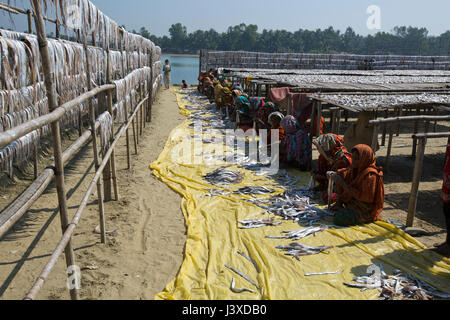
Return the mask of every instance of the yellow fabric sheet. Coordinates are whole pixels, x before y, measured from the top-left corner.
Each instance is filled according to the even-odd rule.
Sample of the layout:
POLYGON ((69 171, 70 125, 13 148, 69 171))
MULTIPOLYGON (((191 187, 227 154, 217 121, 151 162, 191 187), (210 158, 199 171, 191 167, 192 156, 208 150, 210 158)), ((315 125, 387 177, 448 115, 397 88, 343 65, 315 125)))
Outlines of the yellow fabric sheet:
MULTIPOLYGON (((268 239, 265 235, 280 235, 282 231, 302 229, 298 223, 275 216, 276 221, 283 221, 281 225, 250 229, 240 229, 237 220, 268 218, 263 209, 243 200, 241 195, 205 197, 209 189, 217 189, 201 177, 220 166, 213 166, 183 164, 179 158, 173 156, 173 149, 183 143, 183 136, 193 134, 193 129, 187 126, 191 122, 187 120, 173 131, 161 155, 150 167, 155 175, 183 197, 181 207, 187 224, 187 238, 184 261, 177 276, 155 299, 175 299, 179 300, 196 299, 224 300, 239 299, 288 299, 292 300, 311 299, 377 299, 380 293, 376 290, 367 290, 362 292, 358 289, 345 286, 342 282, 353 282, 354 276, 366 275, 368 266, 381 262, 388 275, 396 268, 407 272, 412 276, 424 281, 445 292, 450 292, 450 269, 449 260, 425 249, 424 245, 392 225, 382 222, 340 229, 332 229, 296 241, 303 244, 317 246, 334 246, 324 253, 301 257, 299 261, 283 254, 276 246, 293 242, 288 239, 268 239), (249 288, 257 292, 233 293, 229 287, 234 276, 236 288, 249 288), (255 286, 224 266, 230 266, 242 272, 259 285, 255 286), (303 274, 325 271, 344 271, 340 274, 309 276, 303 274), (252 258, 257 264, 260 273, 250 261, 236 252, 241 251, 252 258)), ((240 183, 229 188, 275 183, 270 176, 257 176, 251 171, 232 166, 227 169, 242 171, 245 179, 240 183)), ((182 113, 188 115, 190 111, 184 107, 193 103, 184 99, 187 93, 177 90, 176 95, 182 113)), ((301 178, 300 184, 306 185, 309 180, 309 174, 292 171, 301 178)))

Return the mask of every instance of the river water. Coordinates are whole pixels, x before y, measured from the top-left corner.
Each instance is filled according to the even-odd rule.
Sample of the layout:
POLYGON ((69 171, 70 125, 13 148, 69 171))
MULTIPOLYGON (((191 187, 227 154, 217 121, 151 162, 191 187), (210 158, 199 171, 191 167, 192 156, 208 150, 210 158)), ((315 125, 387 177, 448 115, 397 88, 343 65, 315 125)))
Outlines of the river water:
POLYGON ((170 63, 172 68, 171 77, 171 84, 181 84, 182 80, 186 80, 189 85, 198 85, 199 58, 192 56, 174 56, 167 54, 169 55, 162 55, 161 61, 164 66, 164 62, 167 58, 170 63))

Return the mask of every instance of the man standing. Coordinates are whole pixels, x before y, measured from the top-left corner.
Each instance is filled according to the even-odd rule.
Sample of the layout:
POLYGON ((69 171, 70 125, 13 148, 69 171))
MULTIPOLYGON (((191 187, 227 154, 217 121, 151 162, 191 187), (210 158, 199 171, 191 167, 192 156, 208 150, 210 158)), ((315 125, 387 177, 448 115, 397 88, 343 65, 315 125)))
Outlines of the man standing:
POLYGON ((165 65, 163 66, 164 78, 165 88, 168 89, 169 89, 170 85, 170 77, 171 67, 167 58, 165 61, 165 65))

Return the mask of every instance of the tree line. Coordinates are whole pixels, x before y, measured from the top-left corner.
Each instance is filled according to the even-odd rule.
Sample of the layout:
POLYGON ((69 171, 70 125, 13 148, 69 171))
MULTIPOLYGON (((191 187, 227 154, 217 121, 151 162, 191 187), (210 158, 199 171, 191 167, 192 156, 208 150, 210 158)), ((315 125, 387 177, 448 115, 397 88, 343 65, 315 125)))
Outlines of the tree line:
POLYGON ((355 33, 355 31, 349 26, 344 33, 331 27, 326 29, 308 30, 300 29, 294 32, 283 30, 265 30, 258 32, 258 26, 253 24, 242 24, 230 27, 226 32, 220 33, 213 29, 207 30, 199 30, 188 33, 187 28, 180 23, 175 23, 169 29, 170 36, 160 36, 152 35, 144 26, 138 31, 131 31, 149 39, 162 48, 163 53, 182 53, 197 54, 200 49, 232 51, 242 50, 246 51, 296 53, 340 53, 363 54, 431 55, 450 55, 450 29, 438 36, 430 36, 426 28, 400 26, 396 27, 390 32, 379 32, 374 35, 363 36, 355 33))

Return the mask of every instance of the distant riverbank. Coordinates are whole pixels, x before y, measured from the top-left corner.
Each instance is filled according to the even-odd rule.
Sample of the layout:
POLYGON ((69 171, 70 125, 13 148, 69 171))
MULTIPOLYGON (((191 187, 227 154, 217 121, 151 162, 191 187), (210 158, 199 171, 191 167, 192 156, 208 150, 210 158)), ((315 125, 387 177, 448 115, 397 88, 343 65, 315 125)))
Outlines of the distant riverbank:
POLYGON ((187 57, 194 57, 198 58, 200 56, 197 54, 176 54, 166 53, 162 53, 162 55, 167 56, 172 56, 187 57))

